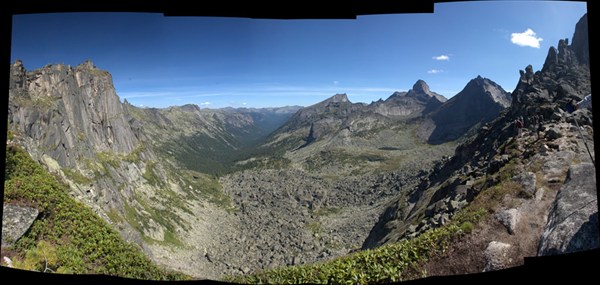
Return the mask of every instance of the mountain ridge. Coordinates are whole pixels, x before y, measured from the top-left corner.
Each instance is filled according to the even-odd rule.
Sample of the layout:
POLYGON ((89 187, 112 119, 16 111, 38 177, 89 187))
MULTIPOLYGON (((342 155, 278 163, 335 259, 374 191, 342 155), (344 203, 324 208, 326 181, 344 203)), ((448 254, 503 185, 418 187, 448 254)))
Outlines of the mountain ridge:
MULTIPOLYGON (((120 105, 108 72, 96 69, 90 61, 73 68, 55 64, 29 72, 17 62, 11 66, 9 118, 10 142, 23 145, 33 158, 70 185, 70 194, 90 206, 125 237, 139 245, 156 262, 199 278, 220 278, 225 274, 248 274, 287 265, 346 260, 339 268, 319 264, 316 276, 309 267, 300 267, 304 275, 331 280, 325 274, 355 271, 354 265, 373 265, 385 275, 372 276, 358 269, 362 283, 405 278, 408 264, 419 273, 482 271, 517 265, 524 256, 553 253, 562 240, 570 240, 568 248, 582 248, 581 234, 571 236, 574 223, 562 223, 565 216, 558 208, 577 209, 574 197, 580 194, 593 200, 591 187, 579 192, 592 167, 589 163, 574 167, 570 165, 589 159, 577 140, 587 139, 592 131, 592 111, 585 109, 565 113, 562 106, 572 100, 579 100, 592 91, 588 65, 579 60, 586 55, 581 37, 569 47, 567 39, 559 42, 558 49, 551 48, 542 71, 534 73, 531 65, 520 71, 517 86, 510 96, 510 107, 505 109, 507 93, 490 80, 479 76, 468 83, 458 95, 442 103, 421 79, 407 92, 393 93, 390 98, 369 104, 351 103, 343 93, 296 111, 205 109, 193 104, 163 109, 134 107, 126 100, 120 105), (496 108, 447 126, 443 124, 451 114, 471 114, 480 107, 467 104, 478 100, 496 108), (391 258, 388 244, 406 239, 412 241, 400 244, 413 252, 393 247, 391 258), (525 117, 525 128, 518 135, 513 123, 518 118, 525 117), (439 144, 427 143, 439 127, 439 144), (381 258, 391 261, 376 265, 370 261, 381 258), (440 237, 462 237, 457 243, 440 237), (132 136, 127 139, 113 139, 118 134, 132 136), (359 249, 378 248, 377 254, 359 249)), ((594 225, 594 206, 575 216, 577 224, 594 225)), ((583 236, 595 237, 586 225, 583 236)), ((278 279, 285 272, 276 268, 278 279)))

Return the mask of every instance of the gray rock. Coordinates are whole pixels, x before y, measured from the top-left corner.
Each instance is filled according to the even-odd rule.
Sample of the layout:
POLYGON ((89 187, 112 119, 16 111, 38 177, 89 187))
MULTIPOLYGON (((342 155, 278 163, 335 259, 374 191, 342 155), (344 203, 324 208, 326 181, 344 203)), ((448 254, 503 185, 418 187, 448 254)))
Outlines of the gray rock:
POLYGON ((546 131, 544 137, 548 140, 554 140, 559 138, 563 136, 561 132, 557 129, 555 128, 551 128, 547 130, 546 131))
POLYGON ((451 200, 450 203, 450 211, 454 212, 459 210, 463 208, 464 206, 468 204, 469 203, 465 200, 461 200, 459 201, 455 200, 451 200))
POLYGON ((521 174, 520 174, 513 177, 513 180, 519 183, 523 188, 523 194, 527 197, 525 198, 530 198, 534 196, 536 191, 536 177, 535 173, 531 172, 526 172, 521 174))
POLYGON ((518 222, 519 222, 520 216, 520 212, 516 209, 511 209, 507 210, 497 213, 495 216, 496 219, 507 228, 507 229, 510 235, 514 234, 514 231, 518 222))
POLYGON ((589 50, 588 27, 587 14, 585 14, 578 22, 576 25, 575 31, 572 38, 572 42, 571 47, 577 58, 579 63, 582 64, 589 65, 589 50))
POLYGON ((10 246, 26 233, 38 216, 39 212, 37 209, 29 207, 24 207, 12 204, 3 204, 2 227, 2 238, 1 242, 2 246, 10 246))
POLYGON ((567 175, 567 179, 557 195, 552 208, 549 214, 548 220, 540 241, 538 249, 538 255, 550 255, 573 252, 597 248, 600 247, 600 239, 598 225, 598 214, 595 169, 592 163, 583 163, 571 166, 567 175))
POLYGON ((511 245, 495 241, 491 241, 488 245, 484 253, 485 263, 486 261, 484 272, 502 269, 506 268, 512 261, 509 256, 509 252, 511 245))

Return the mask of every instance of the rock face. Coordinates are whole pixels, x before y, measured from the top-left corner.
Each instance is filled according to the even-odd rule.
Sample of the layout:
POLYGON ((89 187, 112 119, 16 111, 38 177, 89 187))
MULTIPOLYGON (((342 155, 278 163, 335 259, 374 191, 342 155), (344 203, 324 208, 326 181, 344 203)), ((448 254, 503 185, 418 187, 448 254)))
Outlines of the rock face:
POLYGON ((571 47, 575 54, 580 64, 589 64, 589 32, 588 27, 587 14, 585 14, 578 22, 576 25, 575 32, 573 36, 572 41, 571 47))
POLYGON ((538 251, 538 255, 551 255, 592 249, 600 247, 600 240, 598 224, 597 189, 596 188, 595 169, 591 162, 570 166, 567 178, 556 198, 540 243, 538 251))
POLYGON ((2 246, 6 246, 11 245, 19 239, 31 226, 38 216, 39 212, 36 208, 26 207, 10 204, 3 204, 2 227, 2 246))
POLYGON ((75 167, 79 158, 94 156, 97 151, 110 151, 124 153, 129 153, 138 145, 138 139, 127 120, 122 106, 112 84, 112 79, 109 73, 98 69, 89 61, 75 67, 60 65, 49 65, 41 69, 26 74, 21 62, 17 62, 11 66, 11 81, 9 113, 9 123, 28 134, 31 139, 47 154, 64 167, 75 167))
POLYGON ((432 116, 436 126, 428 141, 433 144, 456 139, 465 133, 476 124, 488 122, 495 118, 499 115, 500 111, 510 106, 510 94, 497 84, 489 79, 478 76, 467 84, 464 89, 441 106, 432 116))

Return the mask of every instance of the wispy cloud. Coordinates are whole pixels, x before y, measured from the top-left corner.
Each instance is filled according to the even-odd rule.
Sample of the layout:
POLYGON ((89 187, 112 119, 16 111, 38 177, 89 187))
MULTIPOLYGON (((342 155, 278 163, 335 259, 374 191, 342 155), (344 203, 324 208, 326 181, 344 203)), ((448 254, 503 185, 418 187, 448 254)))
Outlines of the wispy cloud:
POLYGON ((522 33, 512 33, 511 36, 511 42, 519 46, 526 46, 536 48, 540 48, 540 42, 544 40, 543 39, 539 37, 537 37, 535 32, 532 29, 528 28, 527 30, 522 33))
POLYGON ((207 101, 199 104, 200 105, 205 105, 203 106, 211 105, 211 103, 207 101))
POLYGON ((430 69, 432 70, 428 70, 427 73, 430 74, 436 74, 441 73, 444 71, 440 69, 430 69))
POLYGON ((337 81, 333 81, 333 85, 338 85, 340 82, 336 80, 337 81))
POLYGON ((450 58, 449 55, 442 55, 444 54, 441 55, 432 57, 432 59, 434 59, 440 61, 449 61, 450 58))

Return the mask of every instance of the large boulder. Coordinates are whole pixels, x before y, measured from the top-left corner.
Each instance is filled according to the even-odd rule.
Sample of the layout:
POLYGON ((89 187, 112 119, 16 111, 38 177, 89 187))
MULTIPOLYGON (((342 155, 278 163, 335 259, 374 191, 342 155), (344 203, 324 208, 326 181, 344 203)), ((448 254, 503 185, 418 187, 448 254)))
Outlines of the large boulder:
POLYGON ((488 245, 484 253, 486 264, 484 270, 484 272, 503 269, 507 267, 513 260, 509 257, 509 253, 511 246, 510 244, 502 243, 503 242, 491 241, 488 245))
POLYGON ((549 214, 548 221, 541 238, 538 249, 538 255, 550 255, 573 252, 592 249, 600 247, 600 240, 598 224, 598 213, 595 168, 593 164, 589 163, 582 163, 580 164, 571 166, 567 175, 567 179, 557 195, 552 208, 549 214))
POLYGON ((29 207, 24 207, 12 204, 3 204, 2 225, 2 238, 1 242, 2 246, 10 246, 26 233, 38 216, 39 212, 37 209, 29 207))

